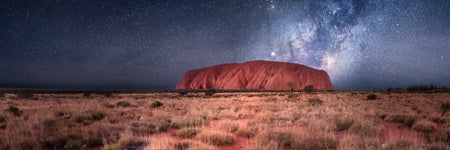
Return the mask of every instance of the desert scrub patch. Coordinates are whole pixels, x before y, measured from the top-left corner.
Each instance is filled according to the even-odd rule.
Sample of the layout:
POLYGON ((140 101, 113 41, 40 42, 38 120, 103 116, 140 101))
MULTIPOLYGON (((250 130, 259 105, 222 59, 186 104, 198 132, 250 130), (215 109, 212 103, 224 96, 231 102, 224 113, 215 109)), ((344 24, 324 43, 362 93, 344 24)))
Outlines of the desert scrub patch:
POLYGON ((78 123, 82 123, 83 121, 88 120, 92 121, 93 119, 91 115, 85 114, 77 114, 79 115, 75 115, 73 118, 74 121, 78 123))
POLYGON ((337 119, 335 123, 335 130, 338 131, 342 131, 347 129, 351 127, 353 123, 353 119, 351 118, 343 117, 338 119, 337 119))
POLYGON ((416 149, 423 149, 422 145, 418 144, 420 143, 416 141, 414 141, 410 139, 404 138, 406 139, 397 139, 389 141, 384 144, 382 148, 384 150, 396 150, 411 149, 409 150, 416 149))
POLYGON ((385 121, 392 122, 397 122, 404 123, 410 116, 411 115, 401 114, 390 114, 392 115, 388 115, 385 119, 385 121))
POLYGON ((376 100, 377 99, 377 95, 373 94, 368 94, 366 98, 368 99, 366 100, 376 100))
POLYGON ((436 133, 437 134, 432 135, 430 141, 433 142, 448 142, 450 138, 450 129, 448 128, 442 127, 444 128, 440 128, 436 133))
POLYGON ((165 122, 161 124, 158 129, 160 132, 167 132, 168 131, 168 127, 171 125, 169 123, 165 123, 165 122))
POLYGON ((383 126, 381 125, 372 125, 364 123, 354 123, 349 129, 349 133, 352 134, 358 135, 364 137, 376 137, 382 132, 383 128, 383 126))
POLYGON ((431 133, 429 132, 435 131, 433 130, 437 127, 431 122, 427 121, 420 121, 416 123, 412 128, 413 130, 417 131, 431 133))
POLYGON ((118 144, 118 146, 119 144, 121 149, 132 150, 136 150, 141 149, 145 146, 149 144, 149 143, 142 138, 138 137, 124 137, 119 140, 118 144))
POLYGON ((243 127, 239 128, 236 132, 236 135, 240 137, 249 138, 253 138, 255 136, 255 132, 254 132, 248 128, 241 128, 243 127))
POLYGON ((436 123, 446 123, 449 119, 445 117, 434 116, 430 116, 429 115, 428 120, 436 123))
POLYGON ((6 109, 5 110, 5 111, 10 113, 14 115, 15 116, 21 116, 23 112, 24 111, 22 111, 18 108, 14 106, 10 106, 6 109))
POLYGON ((406 126, 411 127, 415 124, 420 120, 421 120, 421 117, 419 116, 408 116, 405 120, 404 122, 406 126))
POLYGON ((303 133, 293 133, 289 131, 274 131, 268 130, 258 134, 255 138, 255 141, 258 146, 256 147, 286 147, 296 149, 323 149, 336 148, 337 142, 334 136, 328 135, 326 134, 310 135, 303 133), (271 145, 275 144, 276 146, 271 145))
POLYGON ((79 140, 69 139, 65 145, 64 146, 64 150, 79 150, 83 148, 83 143, 79 140))
POLYGON ((432 143, 427 146, 427 149, 430 150, 446 150, 450 149, 449 145, 448 147, 447 144, 439 142, 435 142, 437 143, 432 143))
POLYGON ((131 105, 129 102, 125 101, 120 101, 116 103, 116 106, 119 107, 125 107, 123 108, 127 107, 130 107, 131 105))
POLYGON ((120 122, 119 121, 119 117, 114 116, 112 117, 108 117, 108 119, 107 119, 109 123, 113 123, 112 124, 120 122))
POLYGON ((314 98, 310 98, 308 99, 308 103, 313 106, 318 106, 323 104, 323 102, 320 98, 316 97, 314 98))
POLYGON ((217 90, 212 88, 208 88, 207 90, 206 88, 205 95, 206 96, 211 96, 215 94, 216 92, 217 94, 217 90))
POLYGON ((196 135, 196 133, 195 129, 189 128, 182 128, 178 130, 177 129, 176 134, 177 136, 184 139, 186 138, 190 138, 196 135))
POLYGON ((66 119, 70 119, 72 117, 72 113, 70 112, 69 112, 62 110, 57 110, 59 111, 55 111, 54 113, 56 117, 60 117, 66 119))
POLYGON ((202 142, 217 146, 229 145, 234 143, 235 142, 235 138, 231 135, 226 133, 211 131, 204 131, 206 132, 202 132, 196 136, 196 139, 202 141, 202 142))
POLYGON ((195 119, 184 119, 177 122, 174 122, 171 127, 173 128, 177 128, 180 129, 178 128, 191 127, 197 127, 206 126, 210 124, 210 120, 209 119, 197 118, 195 119))
POLYGON ((239 124, 231 121, 224 121, 220 123, 217 127, 219 130, 227 132, 236 132, 238 130, 239 126, 239 124))
POLYGON ((381 148, 381 144, 378 138, 362 138, 358 136, 346 136, 348 137, 344 137, 339 143, 339 148, 337 149, 350 150, 364 149, 367 150, 376 150, 381 148))
POLYGON ((106 114, 105 112, 96 110, 93 110, 89 112, 91 115, 93 120, 97 121, 99 120, 103 120, 101 119, 105 118, 106 114))
POLYGON ((84 120, 80 123, 82 123, 82 125, 87 126, 92 124, 94 122, 91 120, 84 120))
POLYGON ((133 122, 132 124, 131 122, 131 127, 132 135, 135 136, 141 136, 155 133, 157 132, 156 125, 153 124, 148 122, 147 123, 141 122, 133 122))
POLYGON ((154 101, 156 102, 151 103, 151 107, 154 108, 160 107, 164 105, 163 103, 159 101, 154 101))

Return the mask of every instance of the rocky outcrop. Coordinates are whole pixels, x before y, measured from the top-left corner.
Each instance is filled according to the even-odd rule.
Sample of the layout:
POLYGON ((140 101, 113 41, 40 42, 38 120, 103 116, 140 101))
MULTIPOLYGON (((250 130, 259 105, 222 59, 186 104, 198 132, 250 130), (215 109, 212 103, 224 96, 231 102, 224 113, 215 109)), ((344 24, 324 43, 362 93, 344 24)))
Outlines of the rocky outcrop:
POLYGON ((308 85, 313 85, 315 89, 326 90, 335 90, 330 80, 328 75, 325 71, 312 68, 299 64, 282 62, 266 61, 251 61, 240 64, 236 63, 224 64, 188 71, 181 79, 175 89, 205 89, 209 88, 226 89, 252 89, 275 90, 287 90, 291 89, 288 85, 289 81, 294 83, 294 89, 302 89, 308 85))

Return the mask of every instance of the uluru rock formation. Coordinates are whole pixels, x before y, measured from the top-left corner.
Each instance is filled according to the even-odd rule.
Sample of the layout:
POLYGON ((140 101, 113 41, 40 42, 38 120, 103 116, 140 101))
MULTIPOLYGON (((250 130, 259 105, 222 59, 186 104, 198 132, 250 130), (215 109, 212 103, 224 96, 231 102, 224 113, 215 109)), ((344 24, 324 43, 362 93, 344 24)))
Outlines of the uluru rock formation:
POLYGON ((295 86, 294 89, 302 89, 308 85, 313 85, 314 89, 325 90, 335 90, 330 80, 328 75, 325 71, 312 68, 299 64, 282 62, 266 61, 258 60, 260 61, 251 61, 240 64, 236 63, 224 64, 198 69, 186 72, 177 85, 175 89, 206 89, 210 88, 225 89, 252 89, 275 90, 288 90, 291 88, 286 85, 290 82, 294 82, 295 86))

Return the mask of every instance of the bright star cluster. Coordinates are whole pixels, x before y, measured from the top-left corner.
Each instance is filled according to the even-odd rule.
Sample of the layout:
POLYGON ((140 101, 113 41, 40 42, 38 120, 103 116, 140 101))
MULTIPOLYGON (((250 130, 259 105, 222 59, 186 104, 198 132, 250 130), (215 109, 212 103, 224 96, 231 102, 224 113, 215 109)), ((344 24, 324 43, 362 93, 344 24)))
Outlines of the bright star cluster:
POLYGON ((0 4, 0 87, 13 88, 132 88, 173 89, 184 73, 189 70, 225 63, 239 63, 255 60, 268 60, 298 63, 327 71, 336 89, 383 89, 389 87, 406 87, 410 85, 435 83, 449 86, 450 80, 450 1, 446 0, 423 1, 419 0, 406 1, 390 0, 327 0, 315 1, 282 0, 184 1, 168 0, 152 1, 142 0, 124 1, 120 0, 104 1, 59 1, 26 1, 4 0, 0 4))

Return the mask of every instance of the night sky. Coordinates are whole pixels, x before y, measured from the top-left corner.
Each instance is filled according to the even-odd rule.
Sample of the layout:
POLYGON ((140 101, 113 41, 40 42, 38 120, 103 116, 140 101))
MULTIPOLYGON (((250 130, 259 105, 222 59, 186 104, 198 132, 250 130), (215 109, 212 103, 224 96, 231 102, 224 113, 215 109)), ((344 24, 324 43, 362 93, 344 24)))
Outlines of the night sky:
POLYGON ((300 63, 315 68, 327 71, 336 89, 384 89, 388 87, 406 87, 411 85, 435 83, 448 86, 450 82, 450 0, 354 0, 326 0, 322 1, 284 0, 183 0, 164 1, 150 0, 118 0, 114 1, 90 0, 0 0, 0 87, 11 88, 45 88, 94 89, 115 88, 173 89, 186 71, 224 63, 239 63, 255 60, 267 60, 300 63))

